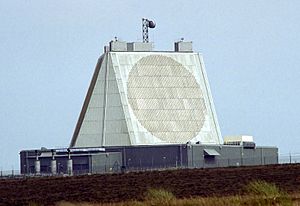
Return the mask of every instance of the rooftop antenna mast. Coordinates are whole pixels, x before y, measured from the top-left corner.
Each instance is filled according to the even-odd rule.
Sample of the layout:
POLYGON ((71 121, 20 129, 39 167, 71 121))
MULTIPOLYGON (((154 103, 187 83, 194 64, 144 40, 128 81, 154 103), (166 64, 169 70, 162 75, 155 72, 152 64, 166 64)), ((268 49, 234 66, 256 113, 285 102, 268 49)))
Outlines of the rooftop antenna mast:
POLYGON ((149 41, 148 27, 149 28, 155 28, 156 25, 154 21, 146 19, 147 18, 142 18, 142 29, 143 41, 144 43, 148 43, 149 41))

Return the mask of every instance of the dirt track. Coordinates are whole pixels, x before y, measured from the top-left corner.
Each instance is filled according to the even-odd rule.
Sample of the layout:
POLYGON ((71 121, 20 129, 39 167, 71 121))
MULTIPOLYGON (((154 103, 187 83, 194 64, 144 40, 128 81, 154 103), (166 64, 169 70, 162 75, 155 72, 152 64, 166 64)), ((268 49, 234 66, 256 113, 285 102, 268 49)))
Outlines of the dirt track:
POLYGON ((251 167, 228 168, 208 169, 187 169, 167 171, 160 171, 120 174, 97 175, 69 177, 58 177, 36 178, 0 180, 0 205, 28 205, 29 202, 43 203, 45 205, 50 205, 62 200, 78 202, 78 201, 101 202, 115 202, 133 199, 142 199, 145 192, 148 188, 164 188, 169 190, 179 197, 204 196, 217 195, 221 196, 238 194, 243 193, 243 189, 245 184, 250 181, 259 179, 274 183, 288 192, 300 192, 300 164, 292 165, 278 165, 251 167))

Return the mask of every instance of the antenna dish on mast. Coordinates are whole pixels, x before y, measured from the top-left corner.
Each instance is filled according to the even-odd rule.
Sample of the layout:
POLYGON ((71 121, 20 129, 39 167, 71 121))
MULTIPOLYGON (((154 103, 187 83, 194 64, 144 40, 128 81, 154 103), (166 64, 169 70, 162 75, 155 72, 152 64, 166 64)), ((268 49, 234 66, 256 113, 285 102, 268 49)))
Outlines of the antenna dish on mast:
POLYGON ((143 18, 142 21, 142 28, 143 42, 144 42, 148 43, 149 41, 148 27, 149 28, 155 28, 156 24, 154 21, 143 18))

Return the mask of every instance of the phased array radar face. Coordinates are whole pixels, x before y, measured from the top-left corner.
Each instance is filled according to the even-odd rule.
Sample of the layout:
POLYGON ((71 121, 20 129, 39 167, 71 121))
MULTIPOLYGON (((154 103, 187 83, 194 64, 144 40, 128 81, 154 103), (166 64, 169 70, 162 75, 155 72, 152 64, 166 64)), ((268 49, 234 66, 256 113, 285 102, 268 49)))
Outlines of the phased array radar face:
POLYGON ((128 100, 134 114, 139 121, 141 125, 153 135, 158 138, 169 143, 186 142, 196 136, 200 131, 205 121, 205 115, 207 111, 202 91, 194 76, 180 63, 170 57, 159 55, 150 55, 140 59, 132 68, 129 74, 127 89, 128 89, 128 100))

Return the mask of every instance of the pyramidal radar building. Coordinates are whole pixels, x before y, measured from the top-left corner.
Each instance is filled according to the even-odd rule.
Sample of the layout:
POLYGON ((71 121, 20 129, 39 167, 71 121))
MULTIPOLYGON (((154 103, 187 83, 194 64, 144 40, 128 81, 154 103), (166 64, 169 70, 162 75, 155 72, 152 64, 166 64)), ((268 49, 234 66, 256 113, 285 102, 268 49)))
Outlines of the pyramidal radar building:
POLYGON ((21 173, 26 174, 61 174, 96 173, 180 167, 199 168, 249 165, 272 164, 278 163, 278 149, 274 147, 259 147, 254 144, 252 136, 241 135, 225 137, 223 142, 206 73, 202 56, 192 50, 192 42, 179 41, 174 43, 174 51, 153 51, 153 43, 148 40, 148 28, 155 28, 155 22, 143 18, 143 42, 137 42, 127 43, 116 39, 104 47, 104 54, 100 56, 93 75, 72 139, 68 148, 53 149, 25 150, 20 152, 21 173))
POLYGON ((113 40, 110 44, 110 50, 102 55, 99 60, 73 136, 70 147, 130 146, 135 145, 153 145, 171 143, 180 144, 190 142, 200 142, 204 144, 220 144, 220 132, 206 75, 202 58, 199 54, 191 52, 191 42, 178 42, 176 52, 152 52, 152 43, 128 43, 113 40))

